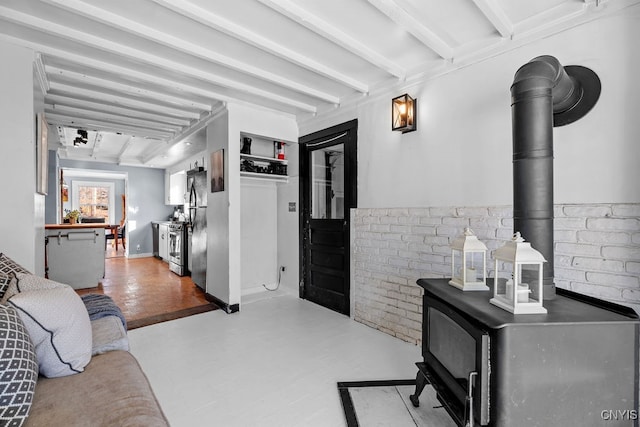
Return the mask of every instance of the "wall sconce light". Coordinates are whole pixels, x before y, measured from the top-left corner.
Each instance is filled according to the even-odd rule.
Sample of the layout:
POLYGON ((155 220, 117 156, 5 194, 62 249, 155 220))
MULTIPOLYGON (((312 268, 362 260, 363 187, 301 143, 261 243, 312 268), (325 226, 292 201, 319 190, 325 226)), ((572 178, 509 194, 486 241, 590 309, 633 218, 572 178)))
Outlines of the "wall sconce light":
POLYGON ((400 131, 403 133, 411 132, 416 130, 416 112, 417 100, 412 98, 407 93, 398 97, 392 99, 392 131, 400 131))

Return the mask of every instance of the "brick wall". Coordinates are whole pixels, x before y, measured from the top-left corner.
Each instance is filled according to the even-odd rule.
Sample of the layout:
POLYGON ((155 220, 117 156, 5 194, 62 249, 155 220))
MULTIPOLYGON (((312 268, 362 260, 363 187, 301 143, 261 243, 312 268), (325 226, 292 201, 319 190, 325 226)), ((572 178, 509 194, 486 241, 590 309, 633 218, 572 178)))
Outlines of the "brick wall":
MULTIPOLYGON (((469 226, 488 247, 487 273, 493 278, 493 251, 511 238, 513 230, 512 206, 491 207, 442 207, 391 209, 371 208, 355 209, 353 213, 353 225, 354 234, 352 251, 354 259, 352 287, 355 320, 412 343, 421 342, 422 290, 415 284, 418 278, 450 277, 450 242, 469 226)), ((630 306, 640 313, 640 204, 606 204, 584 205, 555 205, 555 280, 556 286, 630 306)))

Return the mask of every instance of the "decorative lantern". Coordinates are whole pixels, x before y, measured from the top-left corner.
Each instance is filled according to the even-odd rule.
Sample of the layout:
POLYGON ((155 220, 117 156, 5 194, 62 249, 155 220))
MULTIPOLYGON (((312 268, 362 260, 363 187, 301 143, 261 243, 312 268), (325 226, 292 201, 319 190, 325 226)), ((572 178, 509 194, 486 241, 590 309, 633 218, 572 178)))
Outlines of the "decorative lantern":
POLYGON ((449 284, 464 291, 469 291, 490 290, 486 283, 486 254, 487 248, 475 235, 471 229, 467 227, 464 231, 463 235, 455 239, 451 245, 452 257, 451 263, 452 271, 451 278, 449 284))
POLYGON ((410 97, 407 93, 392 99, 392 131, 400 131, 403 133, 411 132, 416 130, 416 112, 417 100, 410 97))
POLYGON ((494 252, 495 263, 494 294, 491 303, 505 310, 515 314, 543 314, 548 312, 542 305, 543 297, 543 265, 546 261, 543 256, 521 237, 520 233, 516 232, 511 240, 494 252), (504 263, 503 268, 499 270, 500 262, 504 263))

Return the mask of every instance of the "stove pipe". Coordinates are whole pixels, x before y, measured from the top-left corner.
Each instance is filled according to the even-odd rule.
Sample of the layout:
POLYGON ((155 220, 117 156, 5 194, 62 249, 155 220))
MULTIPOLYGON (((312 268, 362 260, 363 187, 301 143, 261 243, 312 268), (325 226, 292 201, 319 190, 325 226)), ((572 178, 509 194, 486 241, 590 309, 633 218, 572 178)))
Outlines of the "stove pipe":
POLYGON ((560 126, 571 123, 584 116, 594 105, 600 95, 600 82, 596 74, 588 68, 577 66, 563 67, 556 58, 549 56, 540 56, 523 65, 516 73, 511 87, 512 103, 513 163, 513 209, 514 231, 520 231, 522 236, 547 259, 543 269, 543 299, 555 299, 554 270, 553 197, 553 126, 560 126))

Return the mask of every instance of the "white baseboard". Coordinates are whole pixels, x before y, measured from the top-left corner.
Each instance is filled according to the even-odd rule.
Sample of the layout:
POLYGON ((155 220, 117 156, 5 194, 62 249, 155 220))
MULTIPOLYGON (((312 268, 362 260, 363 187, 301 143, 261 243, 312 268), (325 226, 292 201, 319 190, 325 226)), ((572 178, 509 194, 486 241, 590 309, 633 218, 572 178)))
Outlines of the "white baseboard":
POLYGON ((151 257, 154 255, 151 253, 138 253, 134 254, 130 254, 129 253, 128 258, 142 258, 151 257))

